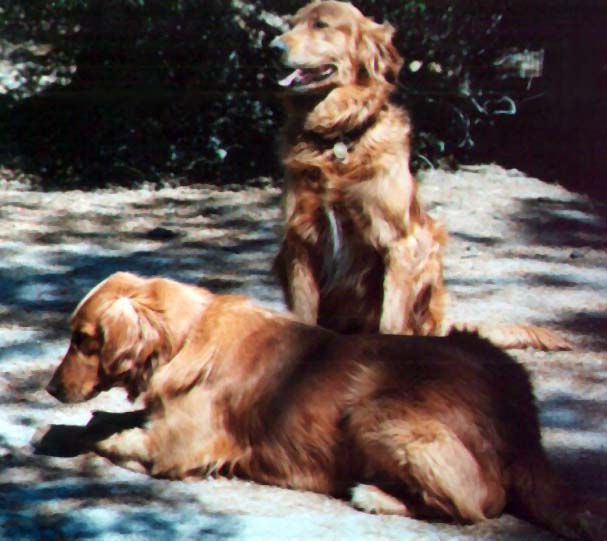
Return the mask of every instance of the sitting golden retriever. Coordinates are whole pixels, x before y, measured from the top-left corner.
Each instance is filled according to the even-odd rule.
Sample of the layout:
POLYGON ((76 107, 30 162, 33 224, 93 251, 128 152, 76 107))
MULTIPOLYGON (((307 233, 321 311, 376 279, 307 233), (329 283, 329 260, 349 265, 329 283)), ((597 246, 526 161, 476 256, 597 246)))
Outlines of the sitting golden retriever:
MULTIPOLYGON (((409 169, 411 126, 407 112, 389 101, 403 61, 392 43, 393 28, 388 24, 376 24, 347 2, 315 1, 299 10, 291 19, 291 29, 274 40, 271 46, 280 53, 282 66, 290 72, 278 83, 286 88, 287 123, 283 135, 282 159, 285 168, 284 209, 286 223, 284 239, 274 266, 285 293, 287 304, 301 320, 346 333, 373 332, 415 335, 440 335, 449 332, 443 318, 447 292, 443 281, 442 251, 446 238, 445 229, 425 212, 417 196, 417 184, 409 169)), ((548 330, 532 326, 478 327, 462 325, 474 329, 504 348, 533 346, 542 349, 570 349, 570 343, 548 330)))
POLYGON ((232 475, 267 484, 340 496, 351 494, 354 505, 369 511, 476 522, 500 515, 504 509, 572 538, 599 539, 598 532, 606 523, 588 508, 601 502, 582 503, 563 487, 552 472, 543 451, 532 390, 525 370, 505 353, 473 334, 454 333, 446 337, 414 337, 383 335, 342 335, 321 327, 301 323, 290 316, 263 309, 244 296, 216 295, 205 289, 161 278, 145 278, 118 272, 93 289, 76 308, 71 320, 72 337, 69 349, 46 389, 62 402, 81 402, 113 386, 125 386, 130 398, 145 394, 145 416, 139 426, 114 433, 95 424, 97 439, 90 448, 124 466, 158 476, 180 479, 187 476, 232 475))

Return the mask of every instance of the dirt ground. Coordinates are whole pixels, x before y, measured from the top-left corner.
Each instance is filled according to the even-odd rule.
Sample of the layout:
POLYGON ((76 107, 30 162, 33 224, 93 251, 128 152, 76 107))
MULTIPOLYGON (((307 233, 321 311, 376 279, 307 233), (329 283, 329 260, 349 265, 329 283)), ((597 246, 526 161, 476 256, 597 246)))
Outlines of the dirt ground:
MULTIPOLYGON (((160 274, 209 287, 217 292, 244 292, 271 307, 284 310, 280 292, 269 270, 279 234, 279 191, 263 180, 258 188, 219 189, 206 186, 175 188, 52 193, 30 190, 24 184, 0 179, 0 538, 62 540, 249 539, 451 540, 553 540, 551 535, 508 516, 476 526, 431 524, 404 518, 368 515, 354 510, 346 503, 315 494, 284 490, 235 480, 180 482, 158 480, 123 470, 91 455, 62 457, 35 455, 29 443, 37 429, 52 424, 84 425, 93 410, 126 411, 135 408, 118 389, 80 405, 61 405, 43 390, 68 343, 67 317, 85 292, 113 271, 128 270, 148 275, 160 274)), ((519 350, 513 354, 531 371, 540 407, 544 442, 562 474, 581 492, 607 497, 607 207, 580 195, 496 166, 466 167, 457 172, 433 171, 423 175, 422 196, 433 216, 445 222, 451 235, 446 255, 446 278, 452 296, 448 317, 455 321, 535 323, 550 326, 575 343, 575 351, 552 353, 519 350)))

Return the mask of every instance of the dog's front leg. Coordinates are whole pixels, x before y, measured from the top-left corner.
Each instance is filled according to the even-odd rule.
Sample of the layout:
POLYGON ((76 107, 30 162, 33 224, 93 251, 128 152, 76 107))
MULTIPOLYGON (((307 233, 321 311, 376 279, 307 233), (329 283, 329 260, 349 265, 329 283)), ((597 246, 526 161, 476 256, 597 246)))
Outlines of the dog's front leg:
POLYGON ((426 230, 418 230, 416 235, 411 235, 391 245, 387 251, 385 260, 384 294, 380 324, 380 332, 387 334, 422 335, 440 335, 443 331, 443 323, 446 294, 443 283, 442 272, 441 244, 426 230))
POLYGON ((114 463, 122 467, 141 473, 149 473, 151 467, 153 462, 147 430, 142 428, 133 428, 120 432, 116 433, 105 439, 95 443, 92 450, 101 456, 107 458, 114 463))
POLYGON ((295 260, 291 269, 290 288, 290 296, 292 304, 292 310, 299 319, 304 322, 310 324, 317 324, 319 305, 319 294, 318 287, 313 275, 311 267, 301 260, 295 260))
POLYGON ((387 252, 385 259, 385 271, 383 287, 383 300, 379 332, 383 334, 402 334, 409 335, 413 334, 411 319, 414 301, 413 288, 412 290, 414 268, 413 255, 405 240, 393 244, 387 252))
POLYGON ((285 241, 275 263, 275 269, 282 284, 288 308, 302 321, 309 324, 317 324, 319 306, 319 288, 315 278, 309 255, 305 247, 293 245, 293 241, 285 241))

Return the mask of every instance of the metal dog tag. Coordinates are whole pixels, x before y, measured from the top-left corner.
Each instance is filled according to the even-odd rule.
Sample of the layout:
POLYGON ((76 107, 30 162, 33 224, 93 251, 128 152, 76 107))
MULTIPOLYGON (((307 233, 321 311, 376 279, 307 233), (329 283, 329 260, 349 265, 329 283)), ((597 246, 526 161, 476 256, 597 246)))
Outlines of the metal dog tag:
POLYGON ((346 144, 340 141, 340 142, 335 143, 333 147, 333 152, 336 158, 341 161, 345 161, 347 157, 348 153, 348 148, 346 144))

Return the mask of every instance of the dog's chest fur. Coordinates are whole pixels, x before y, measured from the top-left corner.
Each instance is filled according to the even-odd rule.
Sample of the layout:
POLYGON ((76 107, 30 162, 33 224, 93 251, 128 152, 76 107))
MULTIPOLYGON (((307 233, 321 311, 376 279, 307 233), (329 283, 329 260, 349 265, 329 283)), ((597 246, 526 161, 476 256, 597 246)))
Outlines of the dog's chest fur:
POLYGON ((414 198, 413 183, 408 167, 410 126, 406 111, 386 103, 375 108, 371 114, 340 130, 341 126, 333 125, 330 133, 306 130, 310 115, 290 116, 284 131, 282 156, 286 174, 284 196, 287 241, 303 249, 320 293, 318 321, 326 326, 344 331, 376 331, 382 302, 386 252, 389 246, 404 234, 409 215, 411 202, 414 198), (358 324, 373 319, 373 324, 358 324))
POLYGON ((350 322, 363 320, 378 310, 381 303, 381 285, 384 272, 383 254, 380 247, 369 242, 369 231, 373 220, 371 213, 375 212, 360 189, 361 184, 374 182, 374 164, 371 150, 365 141, 341 139, 337 142, 305 139, 299 141, 291 150, 285 161, 294 167, 288 167, 290 195, 293 199, 291 213, 287 208, 287 230, 304 242, 311 257, 311 263, 321 295, 318 318, 320 323, 350 333, 350 322), (338 299, 347 298, 358 306, 360 313, 338 299), (345 156, 334 146, 344 144, 347 152, 345 156))
POLYGON ((371 158, 359 143, 341 140, 334 142, 329 141, 325 146, 320 142, 307 141, 297 145, 294 149, 298 161, 310 157, 308 168, 300 161, 297 167, 290 170, 295 204, 293 219, 289 220, 288 227, 294 227, 298 234, 313 245, 323 261, 323 273, 330 281, 343 279, 352 269, 353 246, 369 244, 363 240, 368 236, 366 232, 371 219, 366 215, 368 211, 361 201, 357 193, 351 190, 352 185, 364 182, 370 177, 371 158))
POLYGON ((398 178, 408 176, 408 129, 403 122, 394 122, 395 115, 390 111, 366 121, 361 125, 339 136, 330 138, 304 131, 292 139, 283 157, 287 174, 285 195, 287 227, 301 239, 313 246, 333 269, 332 275, 338 280, 352 270, 351 253, 353 248, 380 251, 386 244, 372 228, 380 223, 386 231, 404 218, 409 194, 399 192, 398 178), (386 164, 394 160, 394 156, 402 156, 402 164, 391 172, 386 164), (386 198, 381 191, 389 192, 386 198))

